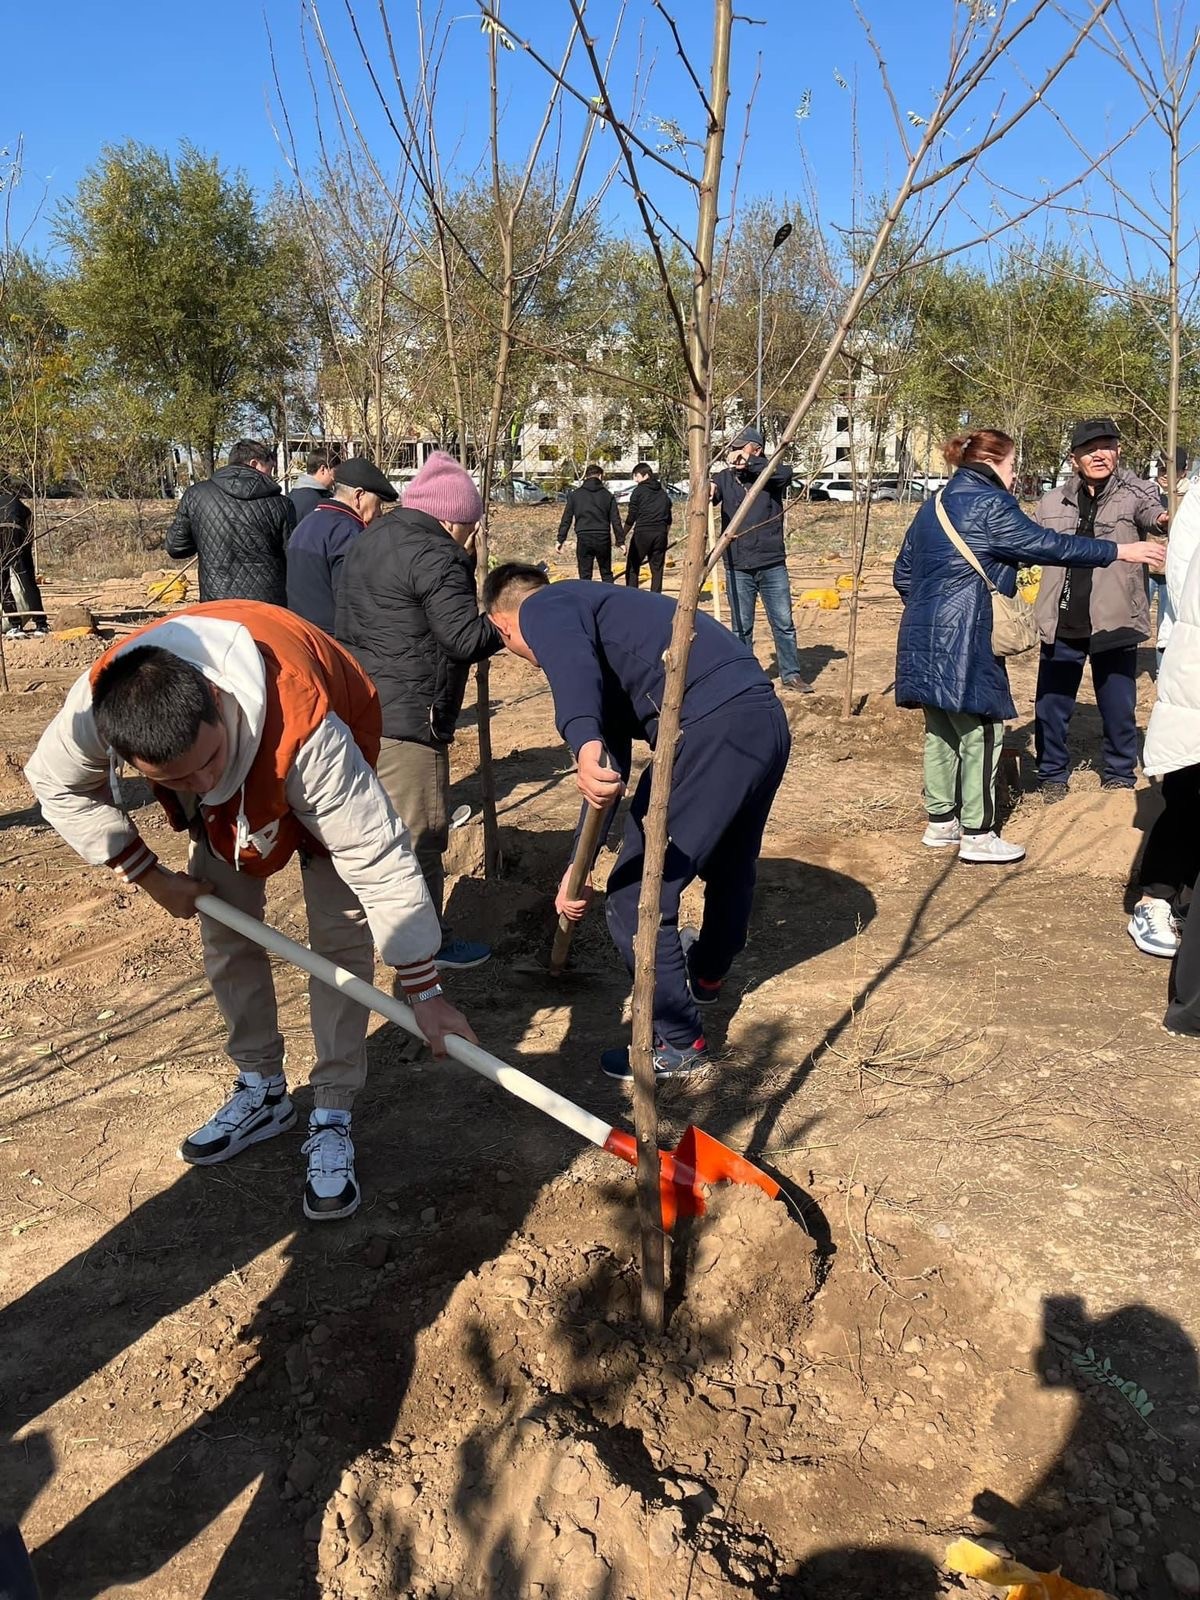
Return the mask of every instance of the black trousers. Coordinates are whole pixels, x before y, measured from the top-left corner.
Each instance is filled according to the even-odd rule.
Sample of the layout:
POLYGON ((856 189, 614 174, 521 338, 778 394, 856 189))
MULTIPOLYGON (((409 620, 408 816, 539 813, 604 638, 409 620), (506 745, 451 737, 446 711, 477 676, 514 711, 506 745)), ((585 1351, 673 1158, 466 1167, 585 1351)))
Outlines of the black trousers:
POLYGON ((667 530, 663 528, 644 534, 636 528, 629 542, 625 578, 627 586, 638 587, 642 563, 646 561, 650 574, 650 587, 652 592, 661 593, 663 584, 663 574, 668 541, 667 530))
POLYGON ((614 583, 612 565, 612 548, 610 543, 600 547, 587 547, 577 543, 577 570, 580 579, 591 580, 594 565, 598 567, 600 577, 604 582, 614 583))
POLYGON ((44 627, 45 621, 43 601, 36 576, 32 545, 26 544, 5 561, 0 572, 0 611, 11 615, 13 622, 18 628, 31 621, 44 627))
POLYGON ((1200 872, 1200 765, 1193 765, 1166 774, 1162 781, 1163 810, 1151 829, 1146 842, 1138 874, 1138 883, 1142 893, 1166 900, 1174 900, 1182 890, 1193 886, 1200 872))

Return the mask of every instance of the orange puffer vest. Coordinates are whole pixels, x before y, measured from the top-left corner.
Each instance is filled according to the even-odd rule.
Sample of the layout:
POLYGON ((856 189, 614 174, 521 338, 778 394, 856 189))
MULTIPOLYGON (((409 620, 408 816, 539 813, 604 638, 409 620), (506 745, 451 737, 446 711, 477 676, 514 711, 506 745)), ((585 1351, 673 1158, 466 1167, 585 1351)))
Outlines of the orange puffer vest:
MULTIPOLYGON (((327 853, 292 815, 284 788, 297 753, 328 714, 335 714, 349 727, 362 754, 373 768, 380 750, 381 712, 373 683, 349 653, 326 634, 285 609, 257 602, 222 601, 196 605, 162 620, 204 617, 241 624, 250 634, 263 660, 266 678, 265 711, 261 739, 241 793, 216 806, 201 808, 207 839, 214 852, 252 877, 266 878, 281 869, 301 845, 309 854, 327 853), (239 810, 251 839, 238 841, 239 810)), ((176 792, 155 784, 153 790, 176 831, 187 828, 187 816, 176 792)), ((91 684, 117 651, 127 649, 132 639, 153 645, 156 621, 113 646, 96 661, 90 674, 91 684)))

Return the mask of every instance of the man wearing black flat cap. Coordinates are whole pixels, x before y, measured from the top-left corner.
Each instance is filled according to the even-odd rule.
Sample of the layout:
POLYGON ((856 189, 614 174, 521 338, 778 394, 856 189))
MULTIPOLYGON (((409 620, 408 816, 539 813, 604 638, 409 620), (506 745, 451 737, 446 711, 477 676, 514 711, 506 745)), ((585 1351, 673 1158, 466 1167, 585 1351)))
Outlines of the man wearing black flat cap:
POLYGON ((381 470, 365 458, 351 457, 335 468, 331 499, 318 504, 298 525, 287 548, 287 607, 328 633, 333 634, 338 583, 345 554, 358 535, 380 516, 384 503, 396 503, 399 494, 381 470))
MULTIPOLYGON (((1093 686, 1103 726, 1102 783, 1105 789, 1133 789, 1137 778, 1136 667, 1138 645, 1151 636, 1145 573, 1140 567, 1116 561, 1107 569, 1044 567, 1035 609, 1042 640, 1035 704, 1037 772, 1044 799, 1054 801, 1066 796, 1069 774, 1068 731, 1085 665, 1090 662, 1093 686)), ((1160 533, 1168 519, 1155 486, 1120 467, 1120 432, 1111 417, 1081 420, 1071 432, 1069 461, 1073 470, 1064 484, 1048 491, 1038 504, 1034 520, 1059 532, 1129 543, 1160 533)))

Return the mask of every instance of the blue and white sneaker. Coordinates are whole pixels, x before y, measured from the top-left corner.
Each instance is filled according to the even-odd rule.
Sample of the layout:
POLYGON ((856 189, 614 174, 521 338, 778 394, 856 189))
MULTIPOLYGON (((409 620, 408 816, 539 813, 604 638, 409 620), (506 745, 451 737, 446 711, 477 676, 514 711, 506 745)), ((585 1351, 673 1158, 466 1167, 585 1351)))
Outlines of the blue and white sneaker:
POLYGON ((350 1133, 350 1117, 346 1116, 333 1120, 318 1120, 320 1113, 315 1112, 309 1123, 309 1136, 301 1149, 308 1158, 308 1175, 303 1198, 303 1211, 306 1218, 318 1221, 342 1219, 353 1215, 359 1207, 361 1198, 354 1167, 354 1148, 350 1133))
MULTIPOLYGON (((654 1062, 656 1081, 702 1073, 711 1065, 704 1038, 685 1048, 675 1047, 662 1041, 655 1041, 654 1062)), ((618 1047, 602 1052, 600 1060, 602 1073, 618 1081, 632 1081, 633 1077, 629 1047, 618 1047)))
POLYGON ((492 952, 490 947, 480 942, 458 939, 447 941, 435 955, 434 964, 440 970, 465 970, 480 966, 491 958, 492 952))
POLYGON ((1139 950, 1149 955, 1172 959, 1180 947, 1180 934, 1177 922, 1167 901, 1156 898, 1149 898, 1136 904, 1126 929, 1139 950))
POLYGON ((207 1123, 190 1135, 179 1148, 179 1158, 192 1165, 216 1164, 229 1160, 249 1146, 277 1136, 295 1125, 296 1113, 282 1075, 264 1079, 255 1075, 243 1074, 236 1079, 232 1095, 207 1123))

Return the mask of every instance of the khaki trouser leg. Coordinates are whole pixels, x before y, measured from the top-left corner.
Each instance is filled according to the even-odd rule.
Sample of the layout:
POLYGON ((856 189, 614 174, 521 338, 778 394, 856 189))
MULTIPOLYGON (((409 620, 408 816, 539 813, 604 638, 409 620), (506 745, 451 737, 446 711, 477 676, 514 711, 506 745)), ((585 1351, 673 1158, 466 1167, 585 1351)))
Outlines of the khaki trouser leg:
POLYGON ((448 845, 449 758, 447 746, 428 746, 414 741, 383 738, 377 766, 377 775, 395 811, 408 828, 414 851, 429 893, 440 920, 444 901, 444 874, 443 857, 448 845))
MULTIPOLYGON (((311 1024, 317 1057, 311 1077, 315 1107, 349 1111, 366 1078, 366 1039, 369 1017, 366 1007, 313 977, 309 985, 311 1024)), ((336 871, 328 857, 312 857, 301 866, 311 948, 366 981, 374 982, 374 945, 363 908, 336 871)))
MULTIPOLYGON (((201 916, 200 923, 204 968, 228 1031, 226 1050, 239 1070, 269 1076, 283 1071, 284 1041, 278 1026, 276 999, 269 956, 261 947, 218 921, 201 916)), ((189 849, 188 872, 211 883, 218 897, 258 920, 263 920, 265 905, 265 882, 241 873, 212 853, 204 839, 193 840, 189 849)))

